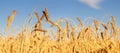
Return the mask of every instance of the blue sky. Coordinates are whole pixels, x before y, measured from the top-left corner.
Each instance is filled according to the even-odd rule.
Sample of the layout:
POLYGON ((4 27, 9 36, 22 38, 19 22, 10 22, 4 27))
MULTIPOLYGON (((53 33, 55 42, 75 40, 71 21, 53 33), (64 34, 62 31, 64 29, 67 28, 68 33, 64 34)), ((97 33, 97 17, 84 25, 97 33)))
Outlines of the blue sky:
MULTIPOLYGON (((12 11, 15 10, 17 11, 14 22, 13 22, 12 26, 15 27, 22 26, 27 16, 29 16, 29 15, 36 6, 37 8, 36 12, 37 10, 40 14, 41 12, 44 8, 45 7, 47 7, 49 11, 49 14, 51 18, 53 21, 62 17, 66 17, 71 19, 75 19, 76 16, 77 18, 77 16, 81 18, 83 20, 84 20, 88 17, 94 16, 92 17, 99 19, 97 20, 101 20, 103 16, 110 14, 115 16, 118 21, 117 21, 118 23, 120 19, 120 5, 119 7, 120 3, 120 0, 0 0, 0 31, 4 31, 6 26, 7 20, 7 18, 10 14, 11 16, 12 11)), ((105 18, 106 20, 109 18, 105 18)), ((120 25, 119 23, 117 24, 120 25)))

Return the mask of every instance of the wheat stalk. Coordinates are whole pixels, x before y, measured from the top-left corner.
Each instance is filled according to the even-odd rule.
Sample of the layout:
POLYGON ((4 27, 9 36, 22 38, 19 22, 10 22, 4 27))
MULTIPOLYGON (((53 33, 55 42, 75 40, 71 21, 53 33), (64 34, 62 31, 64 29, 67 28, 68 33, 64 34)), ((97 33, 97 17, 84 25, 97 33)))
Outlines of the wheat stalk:
POLYGON ((44 20, 43 19, 45 16, 43 13, 40 19, 40 20, 44 20))

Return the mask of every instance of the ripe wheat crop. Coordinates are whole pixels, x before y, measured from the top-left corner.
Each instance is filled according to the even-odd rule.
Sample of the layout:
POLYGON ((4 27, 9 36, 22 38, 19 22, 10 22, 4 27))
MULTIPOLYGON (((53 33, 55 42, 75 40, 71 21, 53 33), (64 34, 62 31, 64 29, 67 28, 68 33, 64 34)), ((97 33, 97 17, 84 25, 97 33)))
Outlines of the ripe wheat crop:
MULTIPOLYGON (((13 36, 14 35, 10 34, 6 36, 0 36, 0 53, 120 53, 120 39, 119 35, 120 31, 120 27, 117 27, 116 21, 114 17, 115 16, 111 16, 111 21, 108 21, 108 24, 106 24, 95 19, 94 21, 94 25, 86 26, 85 27, 83 22, 77 17, 77 19, 79 23, 77 26, 73 26, 69 21, 70 20, 65 20, 65 27, 62 27, 58 22, 54 22, 51 20, 50 19, 47 8, 45 8, 45 10, 41 12, 43 12, 41 18, 37 12, 35 13, 34 14, 38 20, 35 25, 33 29, 34 30, 29 29, 31 26, 24 28, 24 30, 13 36), (57 28, 57 30, 56 31, 52 30, 52 31, 42 28, 45 26, 41 25, 45 23, 41 22, 44 20, 45 19, 48 24, 48 25, 52 25, 52 28, 57 28), (103 27, 100 27, 101 26, 103 27), (102 30, 103 29, 105 30, 102 30)), ((16 11, 14 10, 11 16, 8 17, 8 21, 7 24, 6 29, 9 30, 10 26, 12 23, 14 19, 15 13, 16 15, 16 11)))

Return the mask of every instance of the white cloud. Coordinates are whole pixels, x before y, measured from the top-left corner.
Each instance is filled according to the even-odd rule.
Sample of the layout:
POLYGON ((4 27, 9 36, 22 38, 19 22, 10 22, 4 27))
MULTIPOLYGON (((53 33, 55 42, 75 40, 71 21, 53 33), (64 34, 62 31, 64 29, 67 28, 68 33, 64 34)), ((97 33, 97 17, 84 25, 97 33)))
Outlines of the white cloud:
POLYGON ((79 1, 91 7, 96 9, 100 9, 100 8, 99 4, 104 0, 81 0, 79 1))

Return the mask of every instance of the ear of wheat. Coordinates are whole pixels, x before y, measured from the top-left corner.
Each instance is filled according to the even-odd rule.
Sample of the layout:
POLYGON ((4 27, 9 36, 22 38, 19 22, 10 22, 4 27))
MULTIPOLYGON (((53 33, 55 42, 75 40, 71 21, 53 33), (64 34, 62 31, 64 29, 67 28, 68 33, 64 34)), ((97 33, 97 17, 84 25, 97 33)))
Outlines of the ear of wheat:
POLYGON ((43 10, 43 14, 45 15, 46 19, 47 22, 49 20, 48 9, 46 7, 44 12, 43 10))
POLYGON ((105 30, 108 30, 107 26, 102 22, 102 26, 103 26, 105 30))
POLYGON ((7 26, 6 27, 6 32, 10 27, 12 22, 13 22, 16 12, 16 10, 13 10, 12 14, 10 15, 12 16, 8 16, 7 26))
POLYGON ((51 25, 56 27, 58 25, 56 24, 50 20, 48 13, 48 9, 46 7, 44 12, 43 10, 43 14, 45 15, 42 16, 45 16, 47 22, 51 24, 53 24, 51 25))
POLYGON ((79 17, 77 17, 77 19, 79 22, 79 26, 83 26, 83 24, 79 17))
POLYGON ((39 23, 41 22, 41 20, 38 14, 39 13, 35 13, 35 14, 37 18, 39 23))
POLYGON ((95 23, 96 30, 99 30, 100 26, 99 28, 99 24, 97 20, 94 20, 94 25, 95 23))
POLYGON ((111 16, 113 23, 111 23, 113 31, 113 35, 117 37, 118 33, 116 26, 116 21, 114 17, 115 16, 111 16))

